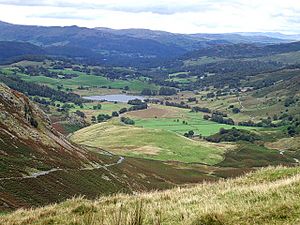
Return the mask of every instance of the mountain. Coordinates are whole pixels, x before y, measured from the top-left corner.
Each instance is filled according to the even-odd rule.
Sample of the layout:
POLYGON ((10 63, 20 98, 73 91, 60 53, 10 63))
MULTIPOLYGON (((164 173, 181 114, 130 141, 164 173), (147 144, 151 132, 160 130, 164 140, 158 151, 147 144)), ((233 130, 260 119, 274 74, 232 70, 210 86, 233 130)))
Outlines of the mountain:
POLYGON ((258 33, 254 35, 249 35, 245 34, 243 35, 236 33, 226 33, 222 34, 194 34, 188 35, 194 38, 202 38, 208 40, 222 40, 227 41, 233 44, 241 43, 245 43, 270 44, 276 44, 280 43, 289 42, 294 39, 292 39, 288 40, 279 38, 272 37, 265 35, 262 33, 258 33))
POLYGON ((95 28, 97 29, 107 33, 110 33, 115 35, 132 37, 140 39, 148 39, 156 41, 163 44, 172 45, 178 46, 188 51, 188 50, 192 50, 206 46, 209 46, 209 42, 211 41, 204 38, 194 38, 189 35, 183 34, 177 34, 163 31, 159 31, 144 29, 124 29, 118 30, 106 28, 95 28))
POLYGON ((292 40, 297 41, 295 40, 300 40, 300 34, 284 34, 277 32, 239 32, 241 33, 236 33, 244 36, 250 36, 248 37, 257 36, 263 36, 277 39, 286 40, 292 40))
POLYGON ((11 62, 25 58, 41 57, 47 54, 45 50, 42 48, 38 46, 28 43, 24 42, 6 41, 0 41, 0 62, 3 63, 11 63, 11 62))
POLYGON ((88 51, 94 54, 94 56, 100 56, 122 55, 136 57, 162 57, 177 56, 187 51, 177 46, 172 46, 160 43, 156 41, 148 39, 142 39, 126 36, 115 35, 110 33, 95 29, 84 28, 75 26, 63 27, 50 27, 32 26, 16 25, 4 23, 0 23, 0 40, 5 41, 11 41, 26 42, 47 48, 50 48, 51 53, 59 55, 64 52, 64 48, 71 49, 73 57, 82 57, 81 51, 88 51))
POLYGON ((243 43, 239 44, 224 45, 220 45, 214 46, 207 48, 189 52, 183 58, 187 59, 188 58, 196 58, 206 56, 211 57, 234 58, 246 58, 266 56, 284 53, 295 52, 300 51, 300 42, 292 42, 290 43, 284 43, 268 45, 264 46, 260 46, 253 44, 247 44, 243 43))
POLYGON ((154 40, 164 44, 170 44, 179 46, 187 50, 193 50, 197 48, 209 47, 218 44, 248 43, 272 44, 288 42, 292 40, 281 39, 281 38, 270 37, 261 33, 257 33, 256 35, 246 35, 232 33, 224 34, 207 34, 203 33, 195 34, 184 34, 172 33, 163 31, 159 31, 144 29, 124 29, 118 30, 106 28, 96 28, 96 29, 113 34, 118 35, 124 35, 137 38, 154 40))
POLYGON ((74 59, 97 64, 101 63, 119 65, 135 65, 153 63, 178 57, 190 51, 208 48, 220 45, 224 45, 240 43, 251 43, 257 45, 275 44, 279 43, 288 42, 288 40, 259 35, 221 34, 177 34, 161 31, 156 31, 144 29, 131 29, 117 30, 106 28, 97 28, 93 29, 75 26, 68 26, 64 27, 56 26, 51 27, 16 25, 3 22, 0 22, 0 41, 11 42, 26 42, 34 45, 43 48, 47 55, 69 57, 74 59))

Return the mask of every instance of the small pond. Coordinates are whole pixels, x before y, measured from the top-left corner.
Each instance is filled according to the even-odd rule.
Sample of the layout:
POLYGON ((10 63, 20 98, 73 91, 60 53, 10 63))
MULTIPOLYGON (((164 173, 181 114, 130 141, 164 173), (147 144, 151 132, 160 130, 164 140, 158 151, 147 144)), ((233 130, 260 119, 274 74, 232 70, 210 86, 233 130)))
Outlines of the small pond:
POLYGON ((128 95, 124 94, 115 94, 113 95, 104 95, 94 96, 82 97, 85 99, 96 101, 102 101, 117 102, 121 102, 126 103, 130 100, 137 99, 144 100, 145 98, 141 96, 128 95))

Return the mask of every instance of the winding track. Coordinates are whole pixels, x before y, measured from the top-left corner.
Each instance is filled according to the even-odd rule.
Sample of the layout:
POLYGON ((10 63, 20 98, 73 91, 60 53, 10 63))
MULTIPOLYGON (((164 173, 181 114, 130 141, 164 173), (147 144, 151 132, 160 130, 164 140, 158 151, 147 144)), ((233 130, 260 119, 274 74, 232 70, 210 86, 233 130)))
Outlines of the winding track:
MULTIPOLYGON (((11 180, 20 180, 36 178, 43 176, 59 171, 81 171, 94 170, 102 168, 106 169, 109 167, 115 166, 122 163, 125 159, 124 157, 120 156, 119 155, 119 159, 114 163, 101 165, 99 164, 93 167, 89 167, 77 169, 66 169, 54 168, 47 171, 42 171, 35 173, 32 174, 28 176, 18 177, 12 177, 0 178, 0 181, 11 180)), ((103 151, 107 154, 111 156, 116 156, 116 155, 112 153, 105 150, 101 149, 103 151)))
MULTIPOLYGON (((237 96, 237 99, 241 108, 241 111, 246 109, 242 103, 241 98, 240 100, 240 96, 237 96)), ((254 117, 251 115, 249 115, 250 119, 252 120, 254 117)))

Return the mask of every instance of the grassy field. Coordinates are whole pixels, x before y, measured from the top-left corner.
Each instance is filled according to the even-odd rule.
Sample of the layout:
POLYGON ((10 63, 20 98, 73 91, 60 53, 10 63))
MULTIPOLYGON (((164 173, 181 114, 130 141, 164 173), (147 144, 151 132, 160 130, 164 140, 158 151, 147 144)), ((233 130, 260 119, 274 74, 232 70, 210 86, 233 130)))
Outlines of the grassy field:
POLYGON ((50 224, 82 224, 97 225, 95 224, 113 225, 122 224, 127 225, 134 224, 138 225, 157 224, 171 225, 178 224, 197 225, 195 224, 218 225, 241 224, 275 224, 279 225, 296 224, 300 223, 299 215, 300 211, 299 193, 300 191, 300 171, 299 167, 289 168, 280 168, 269 168, 258 171, 237 179, 197 185, 193 187, 177 188, 161 192, 142 193, 133 196, 121 194, 114 196, 102 197, 98 200, 92 201, 81 198, 75 198, 62 203, 36 209, 26 210, 19 210, 14 213, 0 216, 0 223, 8 225, 35 224, 35 225, 50 224))
MULTIPOLYGON (((30 76, 20 73, 16 73, 24 80, 41 84, 49 85, 51 87, 55 88, 59 85, 64 85, 65 88, 77 89, 79 86, 90 87, 100 87, 104 86, 113 88, 114 89, 122 89, 126 86, 128 86, 130 91, 140 92, 145 88, 149 88, 155 90, 159 88, 155 85, 139 80, 135 79, 129 80, 110 80, 102 76, 90 75, 80 72, 71 70, 52 70, 50 71, 60 72, 64 74, 77 74, 78 76, 71 79, 59 79, 42 76, 30 76)), ((8 67, 9 68, 3 68, 1 69, 4 73, 9 74, 13 74, 12 70, 8 67)))
POLYGON ((226 60, 226 59, 215 57, 211 57, 203 56, 205 57, 201 57, 197 59, 189 60, 185 60, 184 62, 184 66, 194 66, 206 64, 212 63, 216 63, 217 62, 226 60))
POLYGON ((129 106, 128 104, 119 102, 115 103, 111 102, 89 102, 91 103, 87 103, 83 104, 83 108, 82 108, 78 106, 74 106, 74 108, 71 108, 70 112, 75 112, 78 110, 82 111, 85 114, 86 118, 87 121, 90 122, 92 117, 93 116, 97 117, 100 114, 106 114, 110 115, 113 113, 111 112, 117 111, 117 112, 122 108, 128 108, 129 106), (101 109, 93 109, 93 106, 98 106, 96 105, 101 104, 101 109))
POLYGON ((189 139, 170 131, 158 129, 147 129, 130 126, 122 125, 115 120, 108 122, 94 125, 80 130, 74 133, 71 140, 77 143, 95 147, 100 147, 122 155, 146 158, 151 159, 170 161, 193 162, 204 163, 212 165, 222 161, 224 152, 234 148, 234 145, 224 144, 214 144, 202 141, 196 141, 189 139))
POLYGON ((256 129, 258 128, 245 127, 222 124, 217 123, 203 119, 203 113, 196 113, 192 112, 188 109, 183 109, 172 107, 163 106, 157 105, 152 105, 150 109, 144 110, 144 112, 133 112, 126 114, 133 118, 136 123, 136 126, 142 127, 144 128, 159 129, 171 131, 181 134, 193 130, 196 134, 200 134, 204 136, 208 136, 217 133, 221 128, 230 129, 233 127, 245 129, 256 129), (182 122, 188 122, 186 123, 182 122))

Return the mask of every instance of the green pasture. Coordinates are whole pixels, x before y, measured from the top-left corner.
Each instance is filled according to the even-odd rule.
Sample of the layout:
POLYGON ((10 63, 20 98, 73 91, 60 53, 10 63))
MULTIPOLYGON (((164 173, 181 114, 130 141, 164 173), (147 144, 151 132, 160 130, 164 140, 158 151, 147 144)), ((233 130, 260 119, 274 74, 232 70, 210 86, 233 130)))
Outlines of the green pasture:
POLYGON ((110 150, 118 154, 143 158, 168 161, 194 162, 210 164, 215 164, 222 161, 224 152, 232 146, 223 145, 223 146, 201 141, 195 141, 184 137, 178 134, 166 130, 138 128, 133 126, 123 125, 114 120, 108 122, 94 125, 75 132, 71 138, 74 142, 94 147, 98 147, 110 150))

